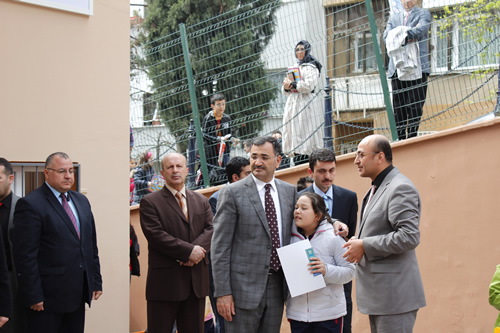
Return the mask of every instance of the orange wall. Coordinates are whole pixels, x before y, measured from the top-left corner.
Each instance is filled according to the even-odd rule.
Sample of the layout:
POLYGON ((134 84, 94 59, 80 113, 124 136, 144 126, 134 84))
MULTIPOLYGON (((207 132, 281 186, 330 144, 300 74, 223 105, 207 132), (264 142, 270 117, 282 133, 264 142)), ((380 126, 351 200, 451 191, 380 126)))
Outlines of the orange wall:
MULTIPOLYGON (((491 332, 498 312, 488 304, 488 287, 496 266, 500 261, 500 220, 495 210, 499 204, 500 168, 500 118, 483 123, 465 126, 393 144, 394 164, 416 184, 422 198, 421 243, 417 250, 428 306, 419 311, 414 332, 491 332)), ((354 154, 338 157, 335 183, 357 192, 359 202, 371 184, 368 179, 359 177, 353 163, 354 154)), ((131 331, 143 327, 146 314, 144 296, 144 277, 132 281, 131 331)), ((302 165, 290 170, 279 171, 276 176, 292 183, 306 174, 307 166, 302 165)), ((360 333, 369 332, 368 317, 355 310, 353 321, 354 331, 360 333)), ((144 250, 141 255, 142 272, 146 273, 146 255, 144 250)), ((130 215, 135 225, 139 225, 137 210, 133 210, 130 215)), ((215 189, 205 189, 202 193, 209 197, 215 189)), ((289 331, 285 325, 281 332, 289 331)))
MULTIPOLYGON (((488 287, 496 266, 500 261, 500 220, 496 211, 499 203, 500 169, 500 118, 488 122, 465 126, 393 144, 394 164, 416 184, 422 198, 421 243, 417 250, 428 305, 419 311, 414 332, 491 332, 498 312, 488 304, 488 287)), ((356 191, 360 202, 370 185, 370 180, 359 177, 353 163, 353 154, 338 158, 335 184, 356 191)), ((144 327, 145 310, 144 303, 144 277, 132 281, 131 329, 144 327)), ((292 170, 278 171, 278 177, 293 183, 306 173, 307 166, 301 165, 292 170)), ((369 332, 368 318, 355 310, 353 321, 354 331, 360 333, 369 332)), ((142 271, 146 272, 146 256, 144 251, 141 255, 142 271)), ((135 224, 139 224, 137 211, 133 210, 130 215, 135 224)), ((208 197, 214 189, 200 191, 208 197)), ((282 327, 282 332, 288 332, 288 327, 282 327)))
POLYGON ((81 164, 81 190, 89 199, 95 217, 103 283, 103 295, 86 313, 86 332, 126 332, 129 328, 129 228, 128 193, 129 187, 128 162, 129 152, 128 142, 129 132, 129 2, 120 0, 94 0, 94 16, 87 16, 9 0, 0 0, 0 62, 2 66, 2 78, 0 82, 0 156, 15 161, 44 161, 51 152, 60 151, 68 153, 72 160, 81 164))

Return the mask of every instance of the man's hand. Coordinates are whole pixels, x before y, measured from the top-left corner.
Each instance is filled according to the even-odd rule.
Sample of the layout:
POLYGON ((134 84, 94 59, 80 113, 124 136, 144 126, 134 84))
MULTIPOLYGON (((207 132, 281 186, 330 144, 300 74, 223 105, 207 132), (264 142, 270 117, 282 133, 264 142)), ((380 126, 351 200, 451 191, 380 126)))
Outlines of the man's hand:
POLYGON ((0 327, 2 327, 9 319, 9 318, 1 316, 0 317, 0 327))
POLYGON ((179 262, 180 266, 192 267, 196 264, 193 261, 189 260, 187 261, 189 262, 179 262))
POLYGON ((40 302, 31 306, 30 305, 30 309, 34 310, 35 311, 43 311, 44 309, 43 305, 43 301, 41 302, 40 302))
POLYGON ((98 300, 101 295, 102 295, 102 291, 93 291, 92 300, 98 300))
POLYGON ((334 227, 334 229, 335 235, 339 235, 344 238, 347 237, 349 230, 348 226, 338 220, 336 220, 333 225, 334 227))
POLYGON ((347 250, 343 256, 348 262, 355 263, 359 263, 363 256, 365 252, 364 251, 363 240, 357 239, 356 237, 352 237, 350 240, 343 245, 343 248, 347 248, 347 250))
POLYGON ((195 262, 194 263, 194 264, 198 264, 205 256, 206 251, 201 246, 197 245, 195 245, 189 257, 189 261, 195 262))
POLYGON ((232 316, 236 315, 235 314, 234 300, 232 295, 226 295, 217 298, 217 310, 220 315, 224 317, 224 319, 228 321, 232 321, 232 316))

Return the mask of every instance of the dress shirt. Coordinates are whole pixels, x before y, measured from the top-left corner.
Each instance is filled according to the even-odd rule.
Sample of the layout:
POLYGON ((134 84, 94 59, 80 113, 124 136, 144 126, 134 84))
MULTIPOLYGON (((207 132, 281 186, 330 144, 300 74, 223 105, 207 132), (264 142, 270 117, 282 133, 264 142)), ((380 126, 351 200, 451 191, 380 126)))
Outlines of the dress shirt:
POLYGON ((328 212, 330 216, 332 216, 333 210, 333 186, 330 186, 330 187, 325 194, 319 187, 318 188, 314 182, 313 185, 313 190, 314 192, 322 197, 326 195, 327 197, 327 199, 325 200, 328 204, 329 211, 328 212))
POLYGON ((183 202, 187 210, 188 208, 186 197, 186 190, 185 186, 179 191, 171 187, 165 183, 165 187, 170 191, 177 201, 176 193, 177 195, 177 192, 180 192, 182 195, 183 202))
MULTIPOLYGON (((277 221, 279 233, 280 241, 280 248, 283 244, 282 237, 282 222, 280 205, 279 198, 275 182, 275 177, 268 183, 272 186, 270 191, 274 202, 277 217, 277 221)), ((255 182, 260 199, 265 212, 265 187, 266 183, 258 179, 252 174, 253 179, 255 182)))
POLYGON ((389 172, 393 169, 394 169, 394 166, 392 164, 390 165, 380 173, 372 183, 372 185, 375 185, 376 187, 374 191, 374 195, 381 185, 383 181, 389 172))
MULTIPOLYGON (((69 193, 65 193, 65 194, 67 197, 68 204, 72 211, 77 223, 78 229, 81 230, 80 225, 79 216, 75 206, 71 197, 70 195, 69 197, 69 193)), ((60 197, 61 193, 52 187, 46 182, 45 181, 46 184, 51 190, 61 205, 62 207, 62 198, 60 197)))

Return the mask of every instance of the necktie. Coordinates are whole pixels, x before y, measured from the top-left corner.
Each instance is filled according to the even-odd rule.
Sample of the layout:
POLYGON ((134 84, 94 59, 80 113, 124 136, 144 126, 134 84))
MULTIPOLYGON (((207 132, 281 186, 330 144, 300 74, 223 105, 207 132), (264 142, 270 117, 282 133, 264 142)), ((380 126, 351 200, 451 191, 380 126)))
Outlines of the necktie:
POLYGON ((79 238, 80 238, 80 231, 77 223, 76 218, 73 213, 68 203, 66 195, 63 193, 61 193, 60 196, 62 199, 62 205, 64 209, 68 215, 77 233, 79 238))
POLYGON ((326 207, 328 210, 329 215, 331 215, 332 214, 331 209, 329 205, 328 197, 327 195, 323 195, 322 197, 324 200, 326 207))
POLYGON ((187 208, 183 200, 183 196, 181 192, 179 191, 178 191, 175 196, 176 196, 179 202, 180 207, 186 218, 187 220, 188 218, 188 213, 187 208))
POLYGON ((368 206, 373 197, 376 187, 377 186, 373 185, 372 184, 370 192, 369 197, 365 205, 363 212, 363 218, 364 218, 368 206))
POLYGON ((274 271, 278 271, 280 266, 279 256, 278 258, 277 250, 280 246, 279 230, 278 228, 276 211, 274 203, 272 196, 270 192, 271 186, 270 184, 265 184, 265 211, 267 220, 269 225, 269 229, 271 234, 272 246, 272 251, 271 255, 270 266, 274 271))
POLYGON ((404 14, 404 24, 405 26, 408 20, 409 14, 410 13, 406 12, 404 14))

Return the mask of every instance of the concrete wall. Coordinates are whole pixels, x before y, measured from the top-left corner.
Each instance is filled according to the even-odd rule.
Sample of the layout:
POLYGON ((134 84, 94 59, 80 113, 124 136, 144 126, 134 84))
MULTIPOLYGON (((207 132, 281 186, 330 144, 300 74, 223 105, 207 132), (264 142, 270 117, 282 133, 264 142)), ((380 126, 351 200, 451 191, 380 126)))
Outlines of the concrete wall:
MULTIPOLYGON (((500 243, 498 239, 500 232, 500 222, 496 210, 499 201, 500 169, 500 118, 490 121, 461 127, 393 144, 394 164, 416 184, 422 198, 421 243, 417 250, 428 306, 419 310, 415 332, 491 332, 498 312, 488 304, 488 287, 496 266, 500 261, 500 243)), ((369 179, 359 177, 353 164, 354 154, 338 157, 335 184, 356 191, 360 202, 370 185, 369 179)), ((145 276, 132 280, 131 330, 145 327, 145 309, 144 292, 145 276)), ((278 177, 293 184, 307 173, 307 166, 302 165, 291 169, 277 172, 278 177)), ((368 318, 355 310, 353 321, 354 331, 360 333, 369 332, 368 318)), ((143 250, 141 256, 142 272, 146 275, 147 251, 143 250)), ((139 226, 137 210, 131 209, 131 218, 135 225, 139 226)), ((207 197, 217 188, 202 190, 207 197)), ((288 324, 284 324, 281 332, 289 332, 288 324)))
POLYGON ((68 153, 74 162, 81 163, 81 190, 90 200, 95 215, 103 281, 103 296, 87 311, 86 332, 126 332, 129 328, 129 275, 128 212, 129 58, 129 2, 116 0, 94 0, 94 16, 88 16, 7 0, 0 0, 0 62, 2 66, 2 78, 0 82, 0 128, 1 156, 13 161, 43 161, 51 152, 62 151, 68 153))

